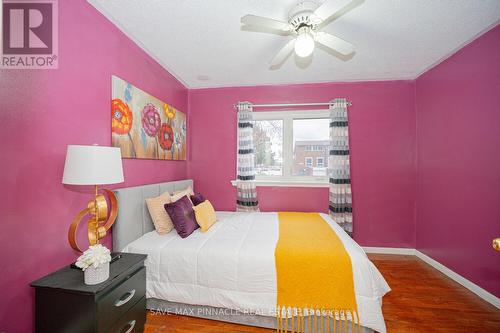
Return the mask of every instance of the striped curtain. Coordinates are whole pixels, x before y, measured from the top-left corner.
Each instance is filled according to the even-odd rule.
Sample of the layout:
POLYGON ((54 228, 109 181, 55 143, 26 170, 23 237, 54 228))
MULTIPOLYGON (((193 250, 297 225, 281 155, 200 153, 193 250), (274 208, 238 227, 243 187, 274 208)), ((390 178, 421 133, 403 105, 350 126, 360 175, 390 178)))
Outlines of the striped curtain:
POLYGON ((349 147, 348 126, 347 103, 346 99, 335 99, 330 106, 331 113, 330 120, 330 150, 328 167, 329 183, 329 213, 333 220, 337 223, 351 236, 353 231, 352 208, 352 197, 350 177, 350 166, 349 147))
POLYGON ((238 124, 237 133, 237 205, 237 211, 244 212, 250 212, 259 211, 256 188, 254 181, 255 177, 254 147, 253 140, 253 122, 252 107, 251 103, 245 102, 240 102, 236 105, 238 110, 237 117, 238 124))

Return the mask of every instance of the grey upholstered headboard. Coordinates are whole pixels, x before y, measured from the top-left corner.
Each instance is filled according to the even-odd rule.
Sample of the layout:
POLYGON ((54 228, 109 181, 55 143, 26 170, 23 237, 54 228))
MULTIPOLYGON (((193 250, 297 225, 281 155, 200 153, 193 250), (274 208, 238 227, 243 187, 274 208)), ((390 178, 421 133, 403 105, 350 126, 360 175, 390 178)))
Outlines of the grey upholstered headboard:
POLYGON ((151 184, 119 189, 114 190, 118 203, 118 215, 112 229, 113 243, 113 251, 117 252, 122 250, 126 245, 142 236, 142 235, 155 229, 149 213, 145 200, 147 198, 158 196, 166 191, 172 192, 184 189, 189 186, 193 186, 193 180, 180 180, 176 181, 155 184, 151 184))

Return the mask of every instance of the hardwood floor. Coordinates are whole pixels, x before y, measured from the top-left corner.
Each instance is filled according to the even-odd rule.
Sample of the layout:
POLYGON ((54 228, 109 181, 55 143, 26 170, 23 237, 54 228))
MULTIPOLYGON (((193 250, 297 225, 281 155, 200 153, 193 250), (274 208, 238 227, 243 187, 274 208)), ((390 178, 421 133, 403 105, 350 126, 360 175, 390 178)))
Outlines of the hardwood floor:
POLYGON ((393 290, 383 298, 383 311, 388 332, 436 332, 471 333, 475 332, 500 333, 500 311, 471 292, 414 256, 382 255, 377 255, 368 255, 381 272, 393 290))
MULTIPOLYGON (((370 254, 369 257, 381 272, 393 290, 383 298, 383 311, 388 333, 427 333, 434 332, 473 333, 500 333, 500 311, 491 305, 414 256, 370 254)), ((239 333, 266 333, 275 331, 270 330, 231 324, 214 321, 174 315, 161 315, 149 313, 144 333, 157 333, 168 332, 189 333, 193 332, 202 333, 230 332, 239 333)))

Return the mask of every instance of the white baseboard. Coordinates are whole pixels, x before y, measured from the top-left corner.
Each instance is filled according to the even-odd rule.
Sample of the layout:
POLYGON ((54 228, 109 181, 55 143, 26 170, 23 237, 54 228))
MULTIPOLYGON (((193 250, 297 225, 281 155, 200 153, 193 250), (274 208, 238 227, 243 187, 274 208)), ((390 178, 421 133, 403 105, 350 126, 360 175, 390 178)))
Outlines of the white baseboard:
POLYGON ((500 299, 474 283, 448 268, 442 264, 423 253, 415 249, 407 248, 397 248, 375 247, 362 247, 366 253, 388 254, 409 255, 415 255, 426 263, 469 290, 487 302, 500 309, 500 299))
POLYGON ((363 248, 366 253, 387 254, 409 255, 415 255, 415 249, 409 248, 399 248, 379 247, 363 247, 363 248))
POLYGON ((484 300, 490 303, 499 309, 500 309, 500 299, 474 283, 455 272, 450 269, 442 264, 423 253, 415 249, 415 255, 422 260, 428 264, 444 274, 453 280, 471 291, 480 297, 484 300))

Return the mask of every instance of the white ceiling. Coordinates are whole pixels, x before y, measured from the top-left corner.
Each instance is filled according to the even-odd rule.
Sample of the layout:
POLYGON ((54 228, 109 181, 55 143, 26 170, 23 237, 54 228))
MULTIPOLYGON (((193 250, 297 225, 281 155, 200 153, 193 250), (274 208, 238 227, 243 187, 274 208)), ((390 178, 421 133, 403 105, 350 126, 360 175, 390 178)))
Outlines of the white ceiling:
POLYGON ((500 21, 500 0, 367 0, 360 6, 330 23, 324 30, 334 34, 356 45, 356 54, 350 60, 344 61, 317 48, 308 64, 301 63, 292 55, 280 69, 269 70, 269 62, 290 37, 241 30, 240 18, 246 14, 253 14, 287 21, 287 12, 297 2, 293 0, 131 0, 87 0, 122 30, 127 35, 189 88, 296 83, 403 79, 413 79, 469 42, 500 21))

